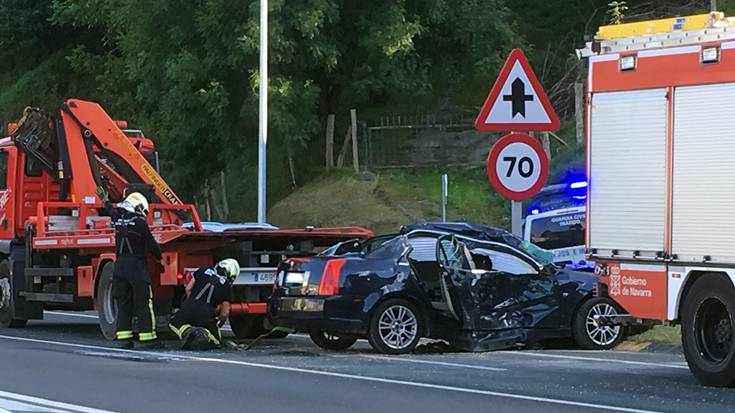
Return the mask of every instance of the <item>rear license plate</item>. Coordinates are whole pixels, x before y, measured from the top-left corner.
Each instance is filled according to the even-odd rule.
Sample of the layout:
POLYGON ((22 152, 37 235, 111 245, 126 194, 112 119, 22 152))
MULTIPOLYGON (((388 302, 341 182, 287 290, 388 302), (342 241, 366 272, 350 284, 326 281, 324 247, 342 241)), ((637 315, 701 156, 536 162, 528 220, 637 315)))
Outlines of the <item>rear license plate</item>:
POLYGON ((276 272, 276 268, 257 268, 259 269, 243 268, 233 284, 237 285, 271 285, 274 283, 276 272))

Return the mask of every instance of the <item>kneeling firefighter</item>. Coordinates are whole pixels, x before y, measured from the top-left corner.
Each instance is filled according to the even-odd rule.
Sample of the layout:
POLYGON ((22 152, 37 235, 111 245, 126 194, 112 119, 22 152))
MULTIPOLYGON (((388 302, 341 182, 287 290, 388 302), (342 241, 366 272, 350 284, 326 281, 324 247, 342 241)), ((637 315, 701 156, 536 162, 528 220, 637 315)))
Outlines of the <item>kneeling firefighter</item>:
POLYGON ((215 348, 221 346, 221 335, 219 327, 229 318, 232 284, 240 272, 239 263, 234 259, 223 259, 213 267, 203 267, 197 270, 186 286, 187 297, 178 312, 173 315, 169 327, 181 339, 181 349, 201 350, 215 348))
POLYGON ((155 315, 153 310, 151 281, 146 262, 146 251, 156 259, 159 270, 162 270, 160 247, 152 235, 145 218, 148 213, 148 201, 142 194, 135 192, 127 196, 125 200, 113 208, 105 192, 100 190, 101 197, 105 200, 105 206, 115 226, 116 256, 112 286, 112 293, 118 309, 116 332, 116 338, 124 348, 133 347, 133 332, 132 321, 134 314, 137 318, 138 331, 138 341, 134 343, 135 348, 156 348, 160 346, 156 337, 155 315))

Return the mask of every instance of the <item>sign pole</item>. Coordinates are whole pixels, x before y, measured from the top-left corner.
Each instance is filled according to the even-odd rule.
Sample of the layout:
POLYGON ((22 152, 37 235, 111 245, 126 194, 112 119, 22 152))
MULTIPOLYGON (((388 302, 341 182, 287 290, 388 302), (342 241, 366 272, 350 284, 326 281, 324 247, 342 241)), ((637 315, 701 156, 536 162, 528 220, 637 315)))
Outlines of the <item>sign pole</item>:
POLYGON ((522 208, 524 202, 512 200, 511 203, 511 230, 512 234, 522 238, 522 208))
POLYGON ((442 178, 442 222, 446 222, 447 203, 448 193, 448 175, 443 173, 442 178))

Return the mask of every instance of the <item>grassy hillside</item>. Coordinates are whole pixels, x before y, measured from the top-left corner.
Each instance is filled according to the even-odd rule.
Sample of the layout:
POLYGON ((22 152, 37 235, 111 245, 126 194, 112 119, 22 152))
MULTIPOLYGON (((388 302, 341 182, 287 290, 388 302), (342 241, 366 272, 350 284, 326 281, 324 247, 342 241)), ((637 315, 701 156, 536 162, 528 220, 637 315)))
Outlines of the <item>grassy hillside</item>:
MULTIPOLYGON (((269 222, 282 227, 302 227, 307 225, 326 226, 336 226, 355 225, 367 227, 378 233, 396 231, 400 225, 423 221, 441 220, 441 172, 426 170, 412 172, 384 172, 374 176, 372 180, 360 180, 352 175, 341 173, 326 175, 298 189, 272 207, 269 213, 269 222)), ((508 228, 508 204, 490 189, 482 169, 449 172, 449 193, 447 215, 448 220, 463 220, 508 228)))

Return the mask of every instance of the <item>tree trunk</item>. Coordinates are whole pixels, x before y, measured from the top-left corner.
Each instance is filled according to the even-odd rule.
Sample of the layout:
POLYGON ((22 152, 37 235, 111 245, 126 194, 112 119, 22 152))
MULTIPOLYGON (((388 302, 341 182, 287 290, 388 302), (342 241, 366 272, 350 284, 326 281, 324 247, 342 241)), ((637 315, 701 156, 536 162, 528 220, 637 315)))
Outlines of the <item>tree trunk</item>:
POLYGON ((353 166, 355 174, 359 174, 359 159, 358 155, 357 132, 357 120, 356 109, 350 109, 351 121, 351 126, 350 126, 352 142, 352 150, 353 166))
POLYGON ((226 186, 226 182, 225 175, 224 171, 220 171, 220 179, 222 195, 222 201, 223 219, 225 220, 229 219, 229 207, 226 186))
POLYGON ((327 170, 328 170, 334 167, 334 138, 335 116, 334 114, 329 114, 327 119, 326 132, 326 147, 325 154, 326 160, 325 165, 327 170))

